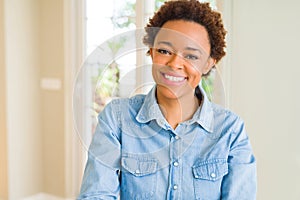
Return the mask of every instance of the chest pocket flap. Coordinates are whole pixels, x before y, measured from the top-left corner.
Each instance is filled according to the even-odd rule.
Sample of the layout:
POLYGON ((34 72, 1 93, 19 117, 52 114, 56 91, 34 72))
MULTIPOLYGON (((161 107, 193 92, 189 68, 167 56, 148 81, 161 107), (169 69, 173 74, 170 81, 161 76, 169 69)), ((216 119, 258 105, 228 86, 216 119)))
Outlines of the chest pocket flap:
POLYGON ((142 157, 138 157, 134 156, 135 157, 122 157, 122 165, 123 169, 124 169, 135 176, 143 176, 152 174, 156 172, 157 170, 157 162, 155 159, 142 157))
POLYGON ((192 167, 193 173, 195 179, 201 179, 213 181, 220 179, 228 173, 228 165, 226 159, 211 159, 213 160, 201 161, 203 162, 198 162, 192 167))

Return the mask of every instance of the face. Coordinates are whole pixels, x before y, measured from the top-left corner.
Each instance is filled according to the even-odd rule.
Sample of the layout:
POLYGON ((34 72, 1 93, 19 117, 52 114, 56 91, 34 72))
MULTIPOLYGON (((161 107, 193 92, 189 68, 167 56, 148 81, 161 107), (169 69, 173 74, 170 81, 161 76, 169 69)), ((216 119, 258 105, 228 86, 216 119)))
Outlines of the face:
POLYGON ((210 45, 208 34, 205 28, 198 23, 179 20, 166 22, 156 36, 153 47, 150 49, 150 53, 153 63, 152 71, 153 77, 157 85, 157 94, 170 98, 175 98, 177 99, 188 95, 192 97, 194 96, 194 90, 199 83, 203 74, 206 74, 212 67, 215 63, 215 60, 209 57, 210 45))

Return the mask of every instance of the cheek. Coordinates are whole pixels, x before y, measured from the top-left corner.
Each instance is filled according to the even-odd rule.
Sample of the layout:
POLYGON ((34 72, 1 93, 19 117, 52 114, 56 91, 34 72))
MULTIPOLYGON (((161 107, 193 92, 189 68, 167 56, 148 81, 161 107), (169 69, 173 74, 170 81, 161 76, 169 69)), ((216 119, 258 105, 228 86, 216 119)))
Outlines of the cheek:
POLYGON ((156 80, 157 80, 159 72, 160 67, 161 69, 160 65, 156 64, 153 63, 152 66, 152 76, 156 82, 156 80))
POLYGON ((153 56, 152 59, 152 63, 154 64, 165 65, 168 61, 168 59, 162 56, 153 56))
POLYGON ((194 77, 200 77, 201 79, 202 73, 202 72, 200 68, 199 67, 191 66, 187 68, 187 73, 194 77))
POLYGON ((195 67, 192 67, 187 70, 187 71, 190 76, 190 83, 193 88, 197 86, 199 83, 201 79, 202 75, 202 74, 199 68, 195 67))

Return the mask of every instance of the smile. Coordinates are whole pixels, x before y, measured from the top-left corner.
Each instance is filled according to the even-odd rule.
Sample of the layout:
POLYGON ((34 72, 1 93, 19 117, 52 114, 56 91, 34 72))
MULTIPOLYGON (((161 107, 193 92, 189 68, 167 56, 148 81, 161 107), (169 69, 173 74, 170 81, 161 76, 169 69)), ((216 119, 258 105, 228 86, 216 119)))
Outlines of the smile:
POLYGON ((181 82, 185 80, 185 77, 181 77, 173 76, 166 74, 163 73, 164 78, 170 81, 175 82, 181 82))

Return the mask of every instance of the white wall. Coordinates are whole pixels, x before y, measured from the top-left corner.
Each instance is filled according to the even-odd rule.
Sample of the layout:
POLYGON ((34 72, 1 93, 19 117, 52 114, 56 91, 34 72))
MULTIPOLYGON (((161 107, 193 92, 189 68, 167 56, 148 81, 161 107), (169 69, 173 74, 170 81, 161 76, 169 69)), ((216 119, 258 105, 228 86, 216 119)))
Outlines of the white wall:
POLYGON ((71 125, 65 126, 65 119, 71 120, 71 108, 72 82, 70 77, 68 84, 64 84, 64 78, 69 76, 73 64, 65 63, 65 52, 72 52, 76 49, 65 47, 68 35, 64 33, 66 10, 73 9, 74 0, 0 0, 0 107, 0 169, 0 199, 19 200, 26 197, 30 197, 44 199, 40 196, 72 197, 77 193, 77 183, 73 183, 79 179, 72 168, 80 168, 72 165, 79 156, 73 152, 73 142, 79 142, 77 137, 73 134, 71 125), (40 87, 40 81, 46 78, 60 81, 62 87, 55 90, 50 90, 51 85, 40 87), (69 88, 66 94, 65 88, 69 88))
POLYGON ((5 38, 5 55, 6 85, 7 119, 7 132, 8 162, 8 193, 9 199, 14 200, 26 196, 34 194, 42 190, 43 185, 42 178, 42 154, 41 147, 42 143, 41 124, 40 106, 39 71, 40 64, 39 61, 39 19, 38 0, 28 0, 24 1, 16 0, 4 0, 5 38))
MULTIPOLYGON (((58 196, 65 197, 65 169, 66 156, 65 153, 65 145, 64 118, 66 113, 64 111, 64 92, 63 87, 57 90, 42 90, 41 94, 42 98, 41 98, 43 145, 42 149, 43 153, 43 174, 44 192, 58 196)), ((60 81, 63 86, 64 72, 64 29, 63 25, 64 21, 63 14, 63 9, 64 1, 60 0, 41 0, 40 3, 40 27, 41 46, 40 44, 41 61, 40 74, 41 78, 51 78, 60 81)))
POLYGON ((4 40, 4 13, 3 15, 4 7, 4 0, 0 0, 0 111, 1 109, 0 116, 0 199, 7 199, 8 197, 8 193, 7 166, 7 145, 6 140, 7 142, 6 120, 6 99, 4 98, 6 93, 5 72, 5 64, 4 47, 5 49, 4 40))
POLYGON ((300 199, 300 147, 299 143, 300 139, 300 131, 298 126, 300 122, 300 108, 299 104, 300 100, 300 77, 299 51, 300 41, 300 1, 296 0, 288 0, 284 1, 276 0, 233 0, 231 29, 232 47, 232 53, 230 56, 231 63, 230 100, 230 107, 236 112, 244 118, 252 143, 257 158, 258 168, 258 200, 279 200, 286 199, 293 200, 300 199))

